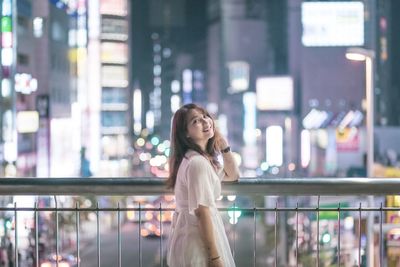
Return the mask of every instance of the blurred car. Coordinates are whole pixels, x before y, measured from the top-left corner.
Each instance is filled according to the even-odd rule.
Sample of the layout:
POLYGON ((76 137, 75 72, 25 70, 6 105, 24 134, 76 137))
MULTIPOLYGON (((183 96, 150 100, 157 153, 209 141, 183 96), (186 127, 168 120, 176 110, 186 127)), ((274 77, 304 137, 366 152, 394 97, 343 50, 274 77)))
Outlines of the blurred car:
POLYGON ((127 213, 127 219, 133 222, 137 222, 141 221, 143 223, 147 222, 151 222, 154 220, 160 221, 168 223, 172 222, 173 210, 163 211, 160 213, 159 209, 161 204, 161 209, 175 209, 175 203, 174 196, 168 195, 165 196, 151 197, 141 199, 138 203, 131 203, 126 206, 129 208, 138 208, 140 202, 140 207, 143 209, 140 214, 140 217, 138 211, 134 211, 128 210, 127 213))
POLYGON ((146 237, 160 237, 161 235, 161 227, 160 222, 156 219, 152 219, 154 220, 148 221, 142 224, 140 232, 141 236, 146 237))
MULTIPOLYGON (((58 255, 58 267, 76 267, 77 265, 77 259, 74 255, 68 254, 64 254, 62 255, 58 255)), ((56 254, 52 254, 44 258, 40 263, 40 267, 53 267, 57 266, 57 258, 56 254)))
POLYGON ((174 196, 170 196, 161 196, 155 199, 151 204, 148 204, 144 207, 151 207, 152 210, 146 210, 144 214, 146 221, 142 224, 140 234, 144 237, 159 237, 163 234, 161 230, 161 224, 170 223, 172 222, 173 213, 176 206, 174 196), (162 211, 159 210, 161 204, 162 211), (169 209, 171 210, 164 210, 169 209))

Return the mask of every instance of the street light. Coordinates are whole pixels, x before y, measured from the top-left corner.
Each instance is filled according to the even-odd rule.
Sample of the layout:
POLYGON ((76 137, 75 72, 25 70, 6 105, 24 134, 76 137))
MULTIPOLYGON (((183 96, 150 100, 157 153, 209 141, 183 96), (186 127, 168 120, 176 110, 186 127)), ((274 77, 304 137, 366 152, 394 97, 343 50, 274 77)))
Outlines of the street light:
MULTIPOLYGON (((348 48, 346 52, 346 58, 350 60, 357 61, 365 61, 366 71, 366 131, 367 153, 367 161, 366 163, 367 175, 368 179, 373 177, 374 155, 374 85, 374 63, 375 53, 373 50, 369 50, 362 48, 354 48, 348 48)), ((369 212, 367 219, 367 266, 374 266, 374 250, 373 221, 374 217, 373 212, 369 212)), ((369 206, 373 205, 374 201, 373 196, 368 196, 368 200, 369 206)))

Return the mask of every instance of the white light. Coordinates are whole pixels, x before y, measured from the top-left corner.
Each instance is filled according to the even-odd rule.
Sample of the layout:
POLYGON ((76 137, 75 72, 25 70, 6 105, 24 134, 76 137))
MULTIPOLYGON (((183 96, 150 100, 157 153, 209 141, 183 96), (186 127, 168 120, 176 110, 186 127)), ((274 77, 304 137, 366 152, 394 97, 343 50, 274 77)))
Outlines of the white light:
POLYGON ((31 94, 31 93, 36 91, 38 87, 37 80, 37 79, 32 78, 32 76, 31 74, 23 73, 19 73, 15 74, 15 91, 24 94, 31 94))
POLYGON ((206 108, 209 113, 213 114, 217 114, 218 112, 218 104, 213 102, 211 102, 207 104, 206 108))
POLYGON ((255 145, 256 143, 256 94, 253 92, 246 92, 243 96, 244 118, 244 123, 243 138, 246 146, 247 145, 255 145))
POLYGON ((171 92, 174 93, 178 93, 180 90, 180 82, 177 80, 173 80, 171 83, 171 92))
POLYGON ((21 111, 17 113, 17 131, 20 133, 33 133, 38 131, 39 125, 39 113, 36 111, 21 111))
POLYGON ((182 74, 183 82, 183 91, 187 93, 193 92, 192 91, 192 71, 189 69, 185 69, 182 74))
POLYGON ((85 29, 78 29, 77 38, 77 43, 78 47, 86 47, 87 43, 87 30, 85 29))
POLYGON ((3 114, 3 119, 2 117, 3 124, 2 131, 3 139, 7 142, 11 142, 14 140, 14 136, 13 125, 14 124, 13 119, 13 112, 10 110, 6 110, 3 114))
POLYGON ((348 218, 347 216, 344 220, 344 229, 348 230, 352 230, 354 226, 354 221, 353 217, 349 216, 348 218))
POLYGON ((12 47, 12 40, 13 42, 12 33, 10 32, 3 32, 2 35, 2 47, 4 48, 8 48, 12 47))
POLYGON ((5 161, 9 162, 9 163, 13 162, 17 160, 17 143, 15 142, 5 142, 4 145, 4 157, 5 161))
POLYGON ((321 111, 313 108, 304 118, 302 122, 304 128, 309 129, 315 129, 319 128, 322 124, 329 116, 327 112, 325 111, 321 111))
POLYGON ((338 126, 339 130, 343 130, 344 128, 348 127, 353 120, 355 116, 355 115, 354 111, 350 110, 341 121, 338 126))
POLYGON ((6 98, 9 97, 10 97, 11 93, 11 84, 9 79, 2 79, 1 86, 2 97, 6 98))
POLYGON ((228 195, 227 198, 229 201, 235 201, 236 197, 236 195, 228 195))
POLYGON ((262 162, 260 166, 261 170, 263 171, 267 171, 269 167, 268 163, 264 162, 262 162))
POLYGON ((266 161, 269 166, 281 166, 283 162, 283 130, 281 126, 278 126, 274 125, 276 126, 271 126, 266 129, 266 161))
POLYGON ((172 95, 171 98, 171 109, 172 113, 174 113, 180 108, 181 104, 181 99, 179 95, 172 95))
POLYGON ((330 2, 314 1, 312 2, 303 2, 301 8, 301 17, 303 30, 302 37, 302 42, 304 46, 347 46, 364 45, 364 6, 362 2, 352 2, 348 1, 336 2, 330 2))
POLYGON ((153 75, 156 76, 160 76, 162 71, 162 69, 160 65, 154 65, 153 70, 153 75))
POLYGON ((355 61, 365 61, 366 57, 367 56, 357 53, 346 53, 346 55, 345 55, 347 59, 355 61))
POLYGON ((222 136, 227 137, 228 135, 228 129, 227 124, 228 126, 227 117, 225 114, 220 114, 218 117, 218 124, 217 126, 219 130, 222 135, 222 136))
POLYGON ((140 89, 136 89, 134 90, 133 99, 133 108, 134 126, 134 130, 135 134, 139 134, 142 128, 142 120, 141 122, 142 114, 142 96, 141 91, 140 89))
POLYGON ((4 0, 2 6, 2 16, 11 16, 12 14, 12 1, 10 0, 4 0))
POLYGON ((230 217, 229 220, 230 224, 237 224, 238 220, 238 218, 236 217, 230 217))
POLYGON ((154 77, 153 82, 154 86, 156 87, 160 87, 162 82, 161 79, 161 77, 154 77))
POLYGON ((146 127, 149 131, 150 133, 153 132, 154 126, 154 112, 152 111, 147 111, 146 114, 146 127))
POLYGON ((294 107, 293 96, 293 79, 288 76, 277 76, 273 77, 264 77, 258 78, 256 82, 257 102, 257 108, 261 110, 290 110, 294 107))
POLYGON ((307 130, 302 130, 301 133, 301 164, 303 168, 305 168, 309 165, 311 157, 311 139, 310 132, 307 130))
POLYGON ((33 20, 33 35, 37 38, 38 38, 42 37, 43 33, 43 18, 39 17, 35 17, 33 20))
POLYGON ((29 83, 29 86, 32 91, 33 92, 35 92, 36 91, 38 87, 38 83, 37 79, 33 78, 32 78, 29 83))
POLYGON ((134 123, 134 128, 133 126, 134 130, 134 133, 138 135, 138 133, 139 135, 142 129, 142 127, 141 123, 135 122, 134 123))
POLYGON ((11 66, 13 62, 13 53, 12 48, 2 48, 1 57, 1 61, 3 66, 11 66))

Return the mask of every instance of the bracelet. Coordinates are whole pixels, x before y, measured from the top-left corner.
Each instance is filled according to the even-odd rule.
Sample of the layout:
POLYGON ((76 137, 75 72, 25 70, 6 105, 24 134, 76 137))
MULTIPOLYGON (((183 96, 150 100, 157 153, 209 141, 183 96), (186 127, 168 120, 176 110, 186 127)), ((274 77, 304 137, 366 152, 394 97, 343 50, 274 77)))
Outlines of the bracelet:
POLYGON ((231 151, 231 150, 230 146, 228 146, 220 151, 222 152, 220 153, 227 153, 231 151))
POLYGON ((211 258, 211 262, 212 261, 216 260, 220 258, 220 256, 216 256, 218 257, 211 258))

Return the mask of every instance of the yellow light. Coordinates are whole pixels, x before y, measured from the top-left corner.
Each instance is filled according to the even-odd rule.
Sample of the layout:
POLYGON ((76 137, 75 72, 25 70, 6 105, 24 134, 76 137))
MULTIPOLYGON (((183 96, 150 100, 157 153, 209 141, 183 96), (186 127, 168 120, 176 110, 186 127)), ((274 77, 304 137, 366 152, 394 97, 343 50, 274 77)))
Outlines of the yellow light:
POLYGON ((145 237, 149 235, 149 232, 145 229, 141 229, 141 236, 144 236, 145 237))
POLYGON ((153 216, 152 212, 148 211, 145 213, 145 217, 147 220, 151 220, 153 217, 153 216))

